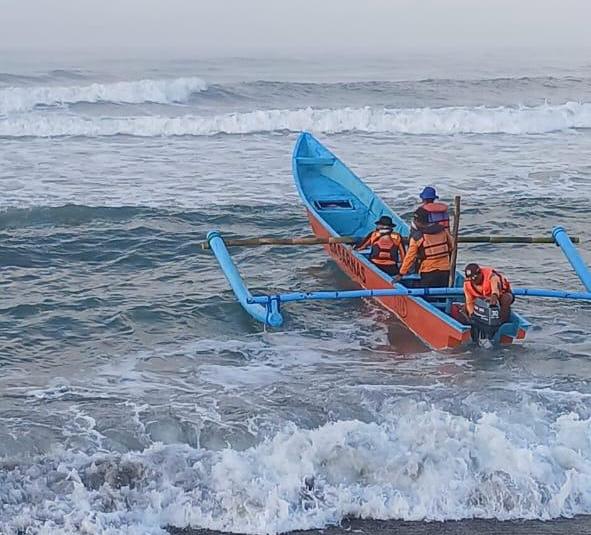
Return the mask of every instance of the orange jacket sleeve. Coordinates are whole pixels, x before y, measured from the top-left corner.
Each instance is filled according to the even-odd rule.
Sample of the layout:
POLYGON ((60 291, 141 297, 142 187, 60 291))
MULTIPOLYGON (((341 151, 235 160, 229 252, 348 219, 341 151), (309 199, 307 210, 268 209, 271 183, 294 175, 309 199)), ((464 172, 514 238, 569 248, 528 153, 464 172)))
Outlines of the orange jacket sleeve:
POLYGON ((401 265, 404 261, 405 257, 405 251, 402 238, 399 234, 398 255, 399 253, 399 262, 401 265))
POLYGON ((368 247, 373 244, 372 243, 372 239, 374 235, 374 230, 367 235, 359 245, 355 246, 355 249, 360 250, 368 247))
POLYGON ((422 238, 418 241, 412 238, 410 240, 409 247, 404 258, 404 260, 400 269, 400 275, 407 275, 414 263, 418 255, 419 249, 422 242, 422 238))

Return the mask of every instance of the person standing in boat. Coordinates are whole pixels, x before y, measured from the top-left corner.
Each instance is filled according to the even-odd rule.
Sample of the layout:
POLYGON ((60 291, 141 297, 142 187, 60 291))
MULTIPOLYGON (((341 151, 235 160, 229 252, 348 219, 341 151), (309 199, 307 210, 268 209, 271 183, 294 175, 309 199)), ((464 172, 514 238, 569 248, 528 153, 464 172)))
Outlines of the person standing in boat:
POLYGON ((404 259, 405 253, 401 236, 394 231, 394 225, 390 216, 385 215, 380 217, 376 223, 376 229, 366 236, 360 244, 355 247, 356 250, 364 249, 371 246, 370 261, 387 274, 394 276, 398 274, 400 265, 404 259))
POLYGON ((422 191, 419 196, 422 201, 421 207, 428 212, 429 221, 427 222, 434 224, 439 224, 446 228, 449 228, 449 210, 447 204, 437 201, 438 197, 436 189, 430 186, 426 186, 422 191))
POLYGON ((463 286, 465 298, 465 312, 469 319, 474 310, 474 303, 475 299, 480 298, 488 301, 491 305, 500 307, 500 319, 502 323, 507 322, 511 312, 510 308, 515 299, 511 287, 510 283, 506 276, 500 272, 490 267, 480 266, 475 263, 470 263, 465 268, 465 281, 463 286))
POLYGON ((443 225, 429 222, 429 212, 420 206, 414 214, 408 249, 396 280, 397 282, 415 268, 415 263, 418 262, 418 272, 420 276, 419 287, 448 287, 450 268, 450 258, 453 247, 453 239, 450 233, 443 225))

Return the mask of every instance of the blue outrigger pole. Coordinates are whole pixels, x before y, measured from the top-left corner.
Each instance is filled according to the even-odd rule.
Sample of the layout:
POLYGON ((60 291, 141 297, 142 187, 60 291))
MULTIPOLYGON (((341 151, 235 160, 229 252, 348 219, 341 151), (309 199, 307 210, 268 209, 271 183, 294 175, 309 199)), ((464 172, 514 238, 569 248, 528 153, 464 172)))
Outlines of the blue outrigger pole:
MULTIPOLYGON (((281 294, 257 296, 248 299, 248 303, 267 304, 274 301, 287 302, 310 300, 332 300, 356 298, 364 298, 394 296, 416 296, 420 297, 429 296, 437 297, 442 296, 464 296, 463 288, 447 288, 402 288, 367 290, 333 291, 295 292, 281 294)), ((514 288, 511 293, 516 296, 521 296, 555 298, 575 300, 591 300, 591 292, 574 292, 542 289, 514 288)))
POLYGON ((591 273, 585 264, 582 258, 563 227, 558 226, 553 228, 552 235, 556 243, 561 249, 588 292, 591 292, 591 273))
MULTIPOLYGON (((230 255, 220 233, 216 231, 208 232, 207 240, 218 261, 223 272, 241 305, 253 318, 266 325, 274 327, 282 326, 283 317, 280 311, 281 303, 298 301, 319 300, 329 300, 394 296, 413 296, 417 297, 430 296, 463 296, 463 288, 407 288, 401 287, 385 289, 338 291, 293 292, 288 293, 254 296, 250 293, 230 255)), ((565 231, 562 227, 556 227, 553 231, 553 237, 564 253, 588 291, 584 292, 575 292, 543 289, 513 288, 513 294, 517 296, 553 298, 587 301, 591 301, 591 274, 565 231)))
POLYGON ((279 300, 271 299, 266 301, 264 306, 258 303, 251 302, 252 297, 231 257, 219 232, 213 231, 208 233, 207 240, 219 263, 224 274, 241 305, 251 316, 260 322, 273 327, 279 327, 283 322, 283 318, 279 310, 279 300))

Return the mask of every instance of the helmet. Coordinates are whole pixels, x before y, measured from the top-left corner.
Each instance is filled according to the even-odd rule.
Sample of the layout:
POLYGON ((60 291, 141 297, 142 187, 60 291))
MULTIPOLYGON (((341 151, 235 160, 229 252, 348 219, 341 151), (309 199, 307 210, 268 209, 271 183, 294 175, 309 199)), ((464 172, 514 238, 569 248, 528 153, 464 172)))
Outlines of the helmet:
POLYGON ((431 187, 432 186, 426 186, 419 195, 422 200, 434 200, 439 198, 436 192, 435 188, 431 187))

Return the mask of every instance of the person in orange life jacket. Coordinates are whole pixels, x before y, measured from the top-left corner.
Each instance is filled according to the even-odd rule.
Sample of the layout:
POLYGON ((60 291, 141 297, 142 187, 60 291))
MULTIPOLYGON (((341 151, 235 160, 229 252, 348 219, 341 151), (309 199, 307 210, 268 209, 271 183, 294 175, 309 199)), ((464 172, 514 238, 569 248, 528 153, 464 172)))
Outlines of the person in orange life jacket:
POLYGON ((490 267, 480 266, 474 263, 470 263, 465 268, 465 280, 464 284, 465 306, 465 311, 469 318, 472 314, 474 309, 474 302, 476 298, 483 298, 490 302, 491 305, 500 305, 500 321, 504 323, 509 319, 511 305, 514 301, 510 283, 504 275, 490 267))
POLYGON ((381 216, 376 223, 376 230, 372 231, 360 244, 355 247, 357 250, 371 247, 370 259, 375 265, 388 274, 393 276, 398 273, 400 264, 403 260, 405 254, 401 236, 397 233, 393 231, 394 225, 390 216, 381 216))
POLYGON ((413 220, 414 226, 411 230, 409 246, 403 263, 395 280, 398 281, 412 270, 416 260, 420 262, 418 271, 421 277, 419 287, 447 287, 450 273, 450 258, 453 247, 453 240, 448 230, 440 224, 429 223, 429 214, 424 208, 420 207, 415 211, 413 220))
POLYGON ((422 201, 421 207, 429 213, 429 223, 437 223, 449 229, 449 212, 447 204, 435 201, 439 198, 434 187, 426 186, 419 195, 422 201))

